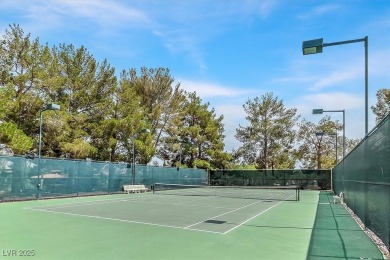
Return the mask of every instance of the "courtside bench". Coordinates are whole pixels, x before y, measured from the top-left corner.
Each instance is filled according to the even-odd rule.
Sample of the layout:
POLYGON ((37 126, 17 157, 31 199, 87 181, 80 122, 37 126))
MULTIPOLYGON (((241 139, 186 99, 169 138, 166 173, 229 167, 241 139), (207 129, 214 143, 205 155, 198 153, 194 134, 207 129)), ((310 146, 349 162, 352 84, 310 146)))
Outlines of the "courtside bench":
POLYGON ((147 188, 143 185, 123 185, 123 189, 124 193, 128 194, 131 193, 138 193, 145 192, 149 189, 147 188))

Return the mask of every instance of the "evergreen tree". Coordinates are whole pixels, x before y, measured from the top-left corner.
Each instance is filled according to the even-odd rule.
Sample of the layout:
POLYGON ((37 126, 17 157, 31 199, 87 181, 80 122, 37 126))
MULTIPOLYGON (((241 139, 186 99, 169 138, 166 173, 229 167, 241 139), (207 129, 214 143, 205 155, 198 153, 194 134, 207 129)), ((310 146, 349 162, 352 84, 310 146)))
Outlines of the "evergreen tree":
POLYGON ((298 118, 295 108, 291 109, 286 109, 282 100, 278 100, 278 98, 273 96, 273 93, 265 93, 260 100, 257 96, 252 100, 249 99, 243 106, 247 116, 248 126, 240 126, 236 130, 236 138, 244 144, 235 152, 235 156, 241 160, 241 163, 248 164, 255 164, 257 168, 263 169, 276 168, 293 168, 295 164, 293 153, 293 144, 295 137, 295 131, 293 128, 298 118))
POLYGON ((169 69, 165 68, 158 68, 154 69, 150 68, 142 67, 139 76, 136 69, 131 69, 125 73, 127 79, 130 85, 134 90, 139 99, 138 107, 143 109, 144 113, 144 118, 150 127, 151 135, 153 138, 153 149, 149 149, 149 153, 159 150, 158 156, 164 159, 167 155, 161 154, 161 148, 167 145, 165 143, 167 137, 171 135, 169 132, 179 120, 182 115, 183 105, 185 100, 184 91, 180 89, 180 83, 174 83, 174 79, 170 74, 169 69))
MULTIPOLYGON (((342 130, 342 125, 337 121, 331 121, 329 116, 324 116, 317 125, 304 119, 298 124, 299 128, 297 137, 299 144, 297 151, 297 155, 303 168, 310 169, 330 169, 334 167, 336 162, 335 152, 336 140, 336 132, 342 130)), ((338 141, 338 157, 342 156, 342 137, 338 136, 337 143, 338 141)))
POLYGON ((377 97, 377 101, 376 106, 372 106, 371 108, 374 113, 376 116, 376 123, 379 123, 386 115, 390 113, 390 89, 386 89, 384 88, 378 91, 376 95, 377 97))

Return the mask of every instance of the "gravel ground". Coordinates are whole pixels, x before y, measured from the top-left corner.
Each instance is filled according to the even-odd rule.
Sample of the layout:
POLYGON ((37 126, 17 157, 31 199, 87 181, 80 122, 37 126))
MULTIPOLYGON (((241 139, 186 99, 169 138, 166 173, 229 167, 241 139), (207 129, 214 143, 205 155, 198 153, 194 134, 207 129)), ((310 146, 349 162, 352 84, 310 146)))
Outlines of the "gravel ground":
POLYGON ((382 253, 385 259, 390 259, 390 255, 389 250, 380 238, 372 231, 369 228, 365 227, 364 223, 361 220, 347 205, 343 203, 347 211, 348 211, 358 224, 365 232, 377 246, 382 253))

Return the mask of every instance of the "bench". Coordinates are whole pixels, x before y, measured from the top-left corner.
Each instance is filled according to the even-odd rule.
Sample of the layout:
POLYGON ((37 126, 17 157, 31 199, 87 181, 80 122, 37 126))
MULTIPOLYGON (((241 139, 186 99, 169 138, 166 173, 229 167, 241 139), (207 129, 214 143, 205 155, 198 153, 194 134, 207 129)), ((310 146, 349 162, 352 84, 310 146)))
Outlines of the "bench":
POLYGON ((338 196, 339 195, 334 195, 333 198, 333 203, 335 204, 339 202, 339 203, 343 203, 344 196, 342 191, 341 193, 340 191, 340 195, 338 196))
POLYGON ((123 185, 123 189, 124 193, 128 194, 131 193, 138 193, 145 192, 149 189, 147 188, 143 185, 123 185))

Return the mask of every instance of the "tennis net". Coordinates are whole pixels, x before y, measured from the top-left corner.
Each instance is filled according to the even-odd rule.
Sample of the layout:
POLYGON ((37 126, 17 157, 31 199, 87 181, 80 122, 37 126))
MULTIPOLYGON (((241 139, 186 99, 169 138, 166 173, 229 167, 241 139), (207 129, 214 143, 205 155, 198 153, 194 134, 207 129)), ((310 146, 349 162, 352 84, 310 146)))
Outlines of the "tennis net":
POLYGON ((168 184, 162 183, 155 183, 152 187, 154 193, 165 195, 197 196, 212 196, 232 198, 252 199, 259 200, 298 201, 300 196, 299 186, 219 186, 197 185, 168 184))

